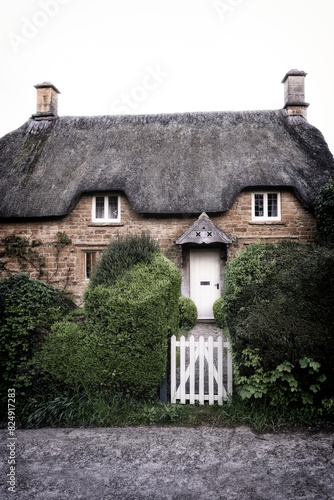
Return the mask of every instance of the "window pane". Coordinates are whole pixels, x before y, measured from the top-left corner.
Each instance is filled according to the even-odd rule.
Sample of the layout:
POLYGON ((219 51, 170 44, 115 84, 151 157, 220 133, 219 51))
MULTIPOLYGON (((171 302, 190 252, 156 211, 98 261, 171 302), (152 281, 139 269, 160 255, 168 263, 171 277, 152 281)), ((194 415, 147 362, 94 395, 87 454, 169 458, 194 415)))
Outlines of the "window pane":
POLYGON ((103 219, 104 217, 104 197, 99 196, 97 197, 96 198, 96 204, 95 217, 103 219))
POLYGON ((256 217, 260 217, 264 216, 264 195, 262 194, 256 194, 254 195, 255 201, 255 215, 256 217))
POLYGON ((111 219, 117 219, 118 217, 118 197, 116 196, 109 196, 108 199, 108 218, 111 219))
POLYGON ((275 193, 273 194, 268 194, 268 217, 277 217, 278 215, 278 209, 277 194, 275 193))
POLYGON ((86 255, 86 279, 89 279, 91 275, 93 268, 95 264, 96 256, 96 252, 88 252, 84 255, 86 255))

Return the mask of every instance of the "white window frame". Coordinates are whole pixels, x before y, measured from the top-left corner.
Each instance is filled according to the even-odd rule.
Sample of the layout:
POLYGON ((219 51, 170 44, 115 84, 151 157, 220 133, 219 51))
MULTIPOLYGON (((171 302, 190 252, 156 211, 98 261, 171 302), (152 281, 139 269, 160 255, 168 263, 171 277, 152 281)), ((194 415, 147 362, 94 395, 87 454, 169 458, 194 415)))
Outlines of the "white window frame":
POLYGON ((99 193, 93 196, 92 201, 92 220, 93 222, 108 223, 116 223, 120 222, 121 218, 121 205, 120 196, 116 193, 111 193, 99 193), (117 218, 109 218, 108 215, 108 200, 109 196, 113 196, 117 197, 117 208, 118 214, 117 218), (98 197, 104 197, 104 212, 105 216, 102 218, 97 218, 96 215, 96 198, 98 197))
POLYGON ((281 196, 280 192, 276 191, 257 191, 252 193, 252 221, 281 221, 281 196), (268 216, 268 194, 277 194, 277 216, 268 216), (264 212, 264 216, 255 216, 255 195, 263 195, 264 212))

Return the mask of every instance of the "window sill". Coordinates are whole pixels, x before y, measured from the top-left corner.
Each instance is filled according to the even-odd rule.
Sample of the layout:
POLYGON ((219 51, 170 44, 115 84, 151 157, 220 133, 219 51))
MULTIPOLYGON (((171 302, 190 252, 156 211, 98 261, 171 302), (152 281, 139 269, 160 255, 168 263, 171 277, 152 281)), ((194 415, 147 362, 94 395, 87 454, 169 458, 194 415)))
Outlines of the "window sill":
POLYGON ((92 222, 88 224, 88 227, 120 227, 124 226, 124 224, 120 222, 92 222))
POLYGON ((282 221, 275 220, 271 221, 269 220, 257 221, 251 220, 253 221, 249 221, 248 224, 253 225, 286 225, 286 223, 282 221))

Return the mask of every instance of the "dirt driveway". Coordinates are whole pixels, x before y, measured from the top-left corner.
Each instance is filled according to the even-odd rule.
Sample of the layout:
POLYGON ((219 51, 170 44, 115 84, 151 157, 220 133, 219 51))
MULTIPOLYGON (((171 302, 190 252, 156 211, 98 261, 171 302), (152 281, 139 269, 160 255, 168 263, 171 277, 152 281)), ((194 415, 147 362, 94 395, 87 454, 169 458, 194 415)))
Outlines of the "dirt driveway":
POLYGON ((334 434, 319 433, 269 434, 257 435, 244 426, 234 429, 202 427, 197 428, 155 427, 144 427, 72 429, 57 429, 49 428, 16 431, 15 447, 8 439, 8 430, 1 430, 0 499, 39 500, 59 499, 110 500, 270 500, 334 500, 334 434), (15 466, 10 477, 8 460, 15 456, 15 466), (15 492, 8 491, 9 479, 15 480, 15 492))

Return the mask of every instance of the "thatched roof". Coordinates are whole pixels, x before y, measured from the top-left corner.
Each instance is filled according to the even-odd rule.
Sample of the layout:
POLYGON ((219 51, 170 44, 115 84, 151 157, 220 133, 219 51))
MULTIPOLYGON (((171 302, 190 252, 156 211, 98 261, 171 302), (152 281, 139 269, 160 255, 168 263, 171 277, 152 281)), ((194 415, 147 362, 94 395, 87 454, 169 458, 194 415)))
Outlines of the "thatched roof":
POLYGON ((137 116, 61 117, 54 120, 30 120, 20 128, 0 139, 0 217, 40 217, 63 216, 73 209, 83 193, 103 191, 124 191, 135 211, 148 214, 215 213, 228 210, 239 192, 249 187, 288 187, 294 190, 304 205, 311 208, 318 190, 334 173, 334 160, 321 133, 300 116, 288 117, 285 110, 272 111, 201 113, 137 116))

